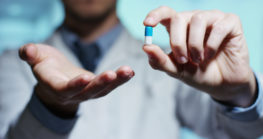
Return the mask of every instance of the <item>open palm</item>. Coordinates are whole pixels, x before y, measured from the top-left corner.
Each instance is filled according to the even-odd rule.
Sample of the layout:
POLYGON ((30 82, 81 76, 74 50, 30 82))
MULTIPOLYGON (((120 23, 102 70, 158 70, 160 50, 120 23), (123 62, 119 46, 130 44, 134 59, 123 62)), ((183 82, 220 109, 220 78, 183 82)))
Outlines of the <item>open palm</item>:
POLYGON ((71 63, 67 59, 64 55, 54 48, 50 46, 41 44, 29 44, 20 48, 20 57, 24 60, 28 62, 31 67, 34 74, 38 81, 35 90, 36 93, 41 100, 46 105, 52 109, 72 114, 75 113, 80 102, 93 98, 101 97, 106 95, 119 86, 126 82, 135 75, 134 74, 133 70, 127 66, 122 66, 116 71, 106 71, 98 75, 93 74, 93 73, 81 68, 77 67, 71 63))

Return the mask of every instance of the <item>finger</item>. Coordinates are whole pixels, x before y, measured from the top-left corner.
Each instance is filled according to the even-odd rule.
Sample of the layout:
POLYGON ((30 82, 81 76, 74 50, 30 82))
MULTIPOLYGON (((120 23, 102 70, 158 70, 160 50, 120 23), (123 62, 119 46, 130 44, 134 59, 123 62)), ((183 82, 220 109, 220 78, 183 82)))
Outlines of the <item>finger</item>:
POLYGON ((204 37, 206 32, 207 24, 205 19, 203 19, 207 17, 203 15, 205 14, 200 13, 199 14, 195 14, 192 18, 190 22, 189 29, 188 44, 188 48, 191 59, 194 63, 200 63, 203 59, 203 47, 204 37))
POLYGON ((194 14, 193 15, 190 21, 189 26, 188 44, 188 48, 191 59, 194 63, 200 63, 204 58, 204 46, 205 34, 207 33, 209 26, 210 26, 219 19, 220 19, 224 16, 223 15, 221 12, 217 11, 208 11, 210 12, 204 11, 206 12, 198 12, 194 14))
POLYGON ((120 67, 117 71, 116 70, 117 76, 116 80, 112 83, 106 88, 94 96, 93 98, 96 98, 104 96, 108 94, 116 88, 120 86, 130 80, 135 74, 134 72, 130 67, 126 66, 124 66, 120 67))
POLYGON ((170 42, 172 51, 174 55, 176 61, 181 64, 184 64, 188 62, 187 49, 186 40, 187 28, 187 24, 186 20, 181 14, 177 14, 173 17, 175 18, 172 18, 170 28, 170 42))
POLYGON ((155 26, 162 21, 171 19, 176 12, 172 9, 168 7, 164 6, 162 6, 150 12, 146 17, 144 21, 144 25, 147 26, 155 26))
POLYGON ((149 62, 153 69, 155 69, 163 71, 171 74, 175 74, 177 73, 177 69, 175 65, 168 55, 163 52, 163 50, 161 50, 161 48, 155 45, 147 45, 143 46, 143 49, 147 54, 149 58, 149 62))
POLYGON ((28 61, 28 64, 32 66, 33 65, 37 62, 39 57, 38 54, 37 46, 34 44, 27 44, 25 45, 19 49, 19 54, 20 58, 26 61, 27 63, 28 61))
POLYGON ((223 42, 228 36, 230 37, 234 37, 239 35, 242 34, 242 28, 241 30, 240 20, 238 16, 232 14, 228 14, 224 19, 220 20, 212 25, 212 29, 207 41, 206 48, 205 56, 208 60, 214 57, 219 48, 223 42))
POLYGON ((69 96, 67 97, 71 97, 75 95, 76 95, 77 92, 79 92, 87 86, 95 77, 96 76, 91 76, 86 74, 82 74, 78 76, 69 81, 65 92, 66 92, 65 95, 69 96))
POLYGON ((116 78, 117 78, 117 74, 113 71, 106 71, 94 78, 89 84, 89 85, 84 88, 80 93, 73 97, 73 99, 86 100, 91 98, 99 92, 105 89, 109 84, 113 83, 116 78))

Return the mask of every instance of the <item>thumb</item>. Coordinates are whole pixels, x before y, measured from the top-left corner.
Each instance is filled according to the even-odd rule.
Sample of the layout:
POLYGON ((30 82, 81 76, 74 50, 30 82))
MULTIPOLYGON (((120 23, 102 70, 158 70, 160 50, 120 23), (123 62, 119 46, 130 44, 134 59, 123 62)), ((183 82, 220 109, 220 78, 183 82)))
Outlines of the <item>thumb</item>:
POLYGON ((21 59, 27 62, 30 66, 34 66, 35 65, 43 59, 43 55, 42 57, 40 52, 39 54, 39 46, 38 48, 37 44, 34 44, 30 43, 32 44, 27 44, 23 46, 19 49, 19 55, 21 59))
POLYGON ((177 69, 176 64, 171 56, 166 54, 159 46, 155 45, 144 45, 143 48, 144 52, 148 55, 150 64, 152 67, 152 68, 163 71, 170 74, 177 74, 177 69))

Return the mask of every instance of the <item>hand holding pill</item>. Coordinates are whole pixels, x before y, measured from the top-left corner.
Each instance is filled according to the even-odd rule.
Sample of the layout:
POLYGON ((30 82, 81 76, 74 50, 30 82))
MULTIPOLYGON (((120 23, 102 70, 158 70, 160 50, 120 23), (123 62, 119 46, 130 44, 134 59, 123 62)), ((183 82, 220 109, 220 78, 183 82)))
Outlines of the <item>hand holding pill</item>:
POLYGON ((170 40, 171 53, 167 54, 162 51, 158 46, 152 45, 146 34, 144 49, 149 58, 150 65, 155 69, 162 71, 194 87, 211 95, 215 99, 232 105, 245 107, 251 105, 254 99, 256 92, 256 84, 254 75, 249 65, 249 58, 247 46, 243 32, 241 23, 238 16, 214 10, 210 11, 192 11, 179 13, 168 7, 160 7, 150 12, 144 21, 147 30, 148 26, 153 27, 157 26, 160 23, 165 26, 169 34, 170 40))

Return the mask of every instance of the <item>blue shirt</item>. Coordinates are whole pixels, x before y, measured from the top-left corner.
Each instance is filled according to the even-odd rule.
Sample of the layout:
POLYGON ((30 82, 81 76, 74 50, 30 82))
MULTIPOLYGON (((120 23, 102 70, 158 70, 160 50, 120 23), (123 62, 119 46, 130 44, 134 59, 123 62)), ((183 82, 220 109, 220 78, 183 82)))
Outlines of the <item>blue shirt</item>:
POLYGON ((115 41, 119 36, 123 28, 121 24, 118 24, 109 31, 100 36, 96 41, 92 42, 82 42, 76 34, 70 31, 65 27, 64 28, 63 26, 61 31, 63 40, 66 44, 74 53, 79 59, 80 61, 87 70, 94 72, 95 69, 90 68, 93 70, 88 69, 85 64, 90 60, 88 59, 92 60, 93 63, 94 61, 94 68, 98 65, 101 60, 106 53, 111 47, 115 41), (95 50, 97 50, 96 52, 96 56, 93 56, 95 52, 95 50), (95 46, 97 49, 94 49, 95 46), (83 53, 84 51, 84 55, 83 53))
MULTIPOLYGON (((29 103, 29 109, 31 112, 35 117, 37 119, 46 127, 57 133, 61 134, 65 134, 71 131, 77 119, 77 116, 71 119, 63 119, 51 113, 40 101, 35 95, 33 92, 33 95, 29 103)), ((76 42, 85 47, 88 47, 95 43, 100 51, 100 55, 97 59, 96 63, 94 64, 98 64, 107 51, 108 51, 119 36, 121 31, 124 27, 120 24, 98 38, 95 42, 85 43, 81 42, 77 35, 71 32, 65 28, 62 28, 62 37, 64 41, 77 56, 79 54, 75 48, 75 44, 76 42)), ((223 104, 218 103, 219 108, 229 117, 237 120, 246 121, 251 121, 257 119, 263 111, 263 96, 262 89, 260 85, 259 81, 257 78, 258 90, 258 95, 256 100, 254 104, 247 108, 234 107, 230 107, 223 104)), ((89 55, 89 52, 87 52, 87 55, 89 55)))

